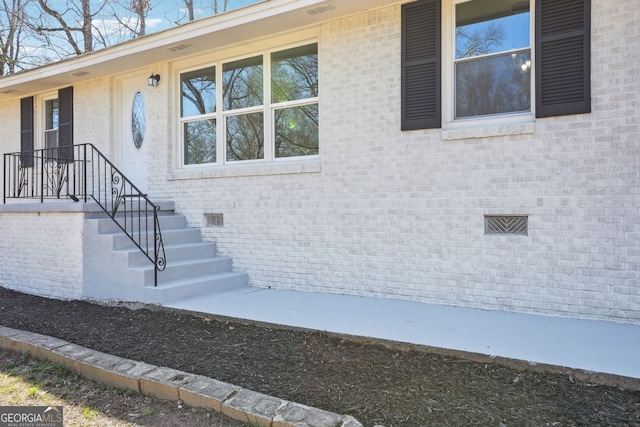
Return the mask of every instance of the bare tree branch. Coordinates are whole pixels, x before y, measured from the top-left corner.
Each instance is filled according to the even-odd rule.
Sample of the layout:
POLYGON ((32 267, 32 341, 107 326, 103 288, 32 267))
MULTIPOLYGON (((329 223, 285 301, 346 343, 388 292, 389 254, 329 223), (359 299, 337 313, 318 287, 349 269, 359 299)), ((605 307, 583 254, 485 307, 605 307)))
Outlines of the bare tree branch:
MULTIPOLYGON (((158 0, 0 0, 0 75, 30 68, 92 51, 146 35, 149 31, 148 19, 153 4, 158 0)), ((230 0, 170 0, 174 7, 171 12, 165 12, 165 23, 176 25, 202 17, 224 12, 229 8, 230 0), (178 15, 172 17, 168 14, 178 15)), ((250 4, 258 0, 244 0, 242 4, 250 4)))
POLYGON ((12 0, 10 5, 6 0, 2 1, 2 16, 0 20, 0 49, 0 75, 11 74, 15 73, 19 58, 20 52, 20 46, 24 22, 24 15, 23 0, 12 0))
MULTIPOLYGON (((50 8, 47 4, 47 0, 38 0, 38 2, 43 11, 52 17, 58 22, 60 23, 61 27, 51 30, 53 32, 63 32, 65 35, 68 42, 71 46, 77 55, 84 53, 77 44, 73 37, 73 33, 79 31, 83 31, 84 25, 82 29, 78 29, 77 27, 70 27, 64 19, 62 14, 57 11, 50 8)), ((47 32, 50 30, 39 26, 37 29, 38 32, 47 32)), ((88 0, 81 0, 84 2, 88 3, 88 0)))

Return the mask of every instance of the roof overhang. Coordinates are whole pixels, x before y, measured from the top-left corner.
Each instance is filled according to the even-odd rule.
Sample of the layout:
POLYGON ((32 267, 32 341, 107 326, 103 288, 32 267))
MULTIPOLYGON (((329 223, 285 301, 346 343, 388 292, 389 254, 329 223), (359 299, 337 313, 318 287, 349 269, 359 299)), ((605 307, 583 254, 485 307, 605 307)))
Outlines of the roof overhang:
POLYGON ((156 63, 176 60, 200 52, 209 51, 250 40, 319 24, 371 9, 407 2, 412 0, 265 0, 256 4, 192 22, 137 39, 48 65, 0 78, 0 100, 25 96, 49 90, 148 66, 156 63))

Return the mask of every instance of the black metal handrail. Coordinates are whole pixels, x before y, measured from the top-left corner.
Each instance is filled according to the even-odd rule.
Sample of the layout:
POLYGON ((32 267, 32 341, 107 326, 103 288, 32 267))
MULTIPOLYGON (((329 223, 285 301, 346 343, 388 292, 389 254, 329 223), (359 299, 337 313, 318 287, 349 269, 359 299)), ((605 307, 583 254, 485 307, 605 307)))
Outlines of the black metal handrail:
POLYGON ((105 156, 93 144, 81 144, 69 147, 49 148, 45 149, 4 154, 4 175, 3 204, 9 199, 39 199, 41 203, 46 199, 69 199, 86 202, 90 199, 94 200, 144 254, 154 265, 154 282, 156 287, 158 282, 158 273, 166 268, 166 255, 158 217, 159 207, 150 201, 146 194, 141 191, 105 156))

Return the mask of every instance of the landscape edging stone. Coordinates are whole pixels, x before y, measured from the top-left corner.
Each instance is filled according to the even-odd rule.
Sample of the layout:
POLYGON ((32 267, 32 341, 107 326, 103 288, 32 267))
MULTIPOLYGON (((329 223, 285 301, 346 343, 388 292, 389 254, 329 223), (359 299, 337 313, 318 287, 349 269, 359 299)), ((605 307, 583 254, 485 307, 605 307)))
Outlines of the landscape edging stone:
POLYGON ((36 358, 48 360, 63 365, 85 377, 117 388, 127 388, 139 393, 162 399, 181 401, 189 406, 210 408, 238 420, 266 427, 362 427, 361 423, 351 416, 341 415, 263 394, 199 375, 192 374, 170 368, 156 366, 97 351, 56 338, 31 332, 0 326, 0 349, 22 353, 27 352, 36 358))

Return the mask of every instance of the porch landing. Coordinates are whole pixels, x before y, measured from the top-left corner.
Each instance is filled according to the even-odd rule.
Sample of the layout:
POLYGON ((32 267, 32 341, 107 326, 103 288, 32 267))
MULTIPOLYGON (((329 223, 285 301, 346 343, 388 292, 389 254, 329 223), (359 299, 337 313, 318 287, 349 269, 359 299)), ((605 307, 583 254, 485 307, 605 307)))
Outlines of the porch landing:
POLYGON ((172 303, 167 306, 198 312, 277 324, 421 345, 445 349, 518 360, 540 365, 550 365, 640 379, 640 325, 483 310, 430 304, 391 299, 290 291, 247 287, 172 303))

